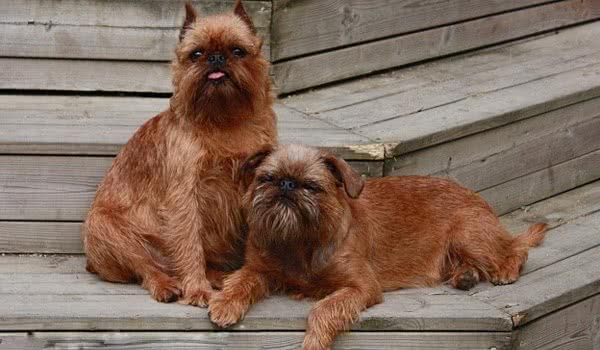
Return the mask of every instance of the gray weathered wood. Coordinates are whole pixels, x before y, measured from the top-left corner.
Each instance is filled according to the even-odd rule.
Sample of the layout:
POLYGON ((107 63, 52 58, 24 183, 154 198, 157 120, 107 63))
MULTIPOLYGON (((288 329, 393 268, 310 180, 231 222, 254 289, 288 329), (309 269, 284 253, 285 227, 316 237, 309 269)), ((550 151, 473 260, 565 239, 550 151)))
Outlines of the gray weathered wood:
MULTIPOLYGON (((495 157, 502 157, 506 154, 514 151, 525 144, 536 140, 551 139, 562 130, 571 128, 582 123, 588 122, 599 114, 600 104, 600 98, 595 98, 561 108, 529 118, 444 143, 398 156, 386 161, 386 175, 435 174, 439 175, 448 174, 455 169, 465 167, 475 167, 479 164, 487 165, 488 160, 495 157)), ((484 181, 488 173, 498 171, 498 169, 486 166, 476 174, 484 181)), ((502 164, 501 169, 511 166, 511 164, 502 164)))
POLYGON ((492 155, 479 161, 434 175, 445 175, 459 182, 476 191, 481 191, 505 182, 561 163, 596 150, 600 149, 600 116, 595 119, 569 127, 564 128, 542 138, 534 139, 512 148, 500 154, 492 155))
POLYGON ((83 248, 81 238, 81 223, 75 222, 51 222, 37 221, 33 222, 5 221, 0 221, 0 253, 47 253, 78 254, 83 252, 83 248))
MULTIPOLYGON (((335 108, 320 112, 318 117, 345 128, 355 128, 421 112, 430 110, 467 99, 520 85, 547 77, 585 67, 600 60, 600 46, 595 39, 600 33, 600 25, 593 24, 567 30, 555 35, 524 43, 520 43, 491 50, 481 54, 475 53, 465 58, 435 62, 421 68, 409 71, 405 79, 399 79, 398 84, 403 85, 407 79, 409 84, 404 90, 376 98, 369 98, 364 101, 358 99, 345 108, 335 108), (427 78, 414 79, 415 70, 419 71, 421 75, 434 74, 435 83, 419 85, 427 78), (492 62, 481 63, 482 58, 492 62), (557 52, 556 47, 564 48, 557 52), (438 71, 447 71, 444 75, 438 71)), ((310 103, 313 98, 308 97, 305 103, 310 103)))
POLYGON ((600 13, 600 3, 592 0, 569 0, 530 8, 520 11, 506 13, 383 40, 322 53, 278 63, 273 66, 275 83, 281 94, 396 66, 467 50, 524 36, 563 26, 597 18, 600 13))
POLYGON ((60 90, 93 91, 143 92, 154 93, 171 93, 171 78, 169 64, 165 62, 106 61, 92 60, 39 59, 27 58, 0 58, 0 89, 35 90, 60 90))
MULTIPOLYGON (((113 157, 73 157, 51 156, 0 156, 0 220, 43 221, 49 220, 56 221, 79 221, 84 219, 98 186, 112 162, 113 157)), ((382 168, 382 162, 350 162, 361 174, 377 176, 381 174, 382 168)), ((55 227, 44 228, 44 235, 53 234, 55 227)), ((66 233, 65 239, 73 236, 72 231, 66 233)), ((4 227, 0 232, 11 229, 4 227)), ((72 245, 64 249, 73 249, 72 245)), ((19 226, 15 222, 12 226, 19 226)))
MULTIPOLYGON (((120 294, 120 295, 95 294, 32 295, 2 294, 0 327, 4 330, 103 330, 107 329, 134 330, 210 330, 214 329, 207 316, 206 310, 184 305, 159 303, 153 300, 147 295, 120 294)), ((512 325, 507 315, 496 309, 469 296, 436 294, 437 295, 402 295, 387 296, 385 303, 373 307, 362 313, 353 329, 366 331, 395 330, 409 331, 413 330, 426 331, 440 330, 449 331, 506 331, 511 329, 512 325)), ((284 297, 275 296, 254 305, 242 322, 233 328, 237 330, 304 330, 308 312, 312 302, 305 301, 297 302, 284 297)))
MULTIPOLYGON (((18 95, 0 95, 0 153, 75 154, 115 155, 138 127, 168 106, 167 98, 112 97, 40 96, 18 95)), ((371 140, 291 109, 276 103, 275 110, 278 117, 279 137, 281 142, 307 144, 319 147, 350 160, 383 160, 384 153, 382 145, 372 144, 371 140)))
MULTIPOLYGON (((600 292, 600 277, 598 273, 600 269, 600 245, 573 256, 562 260, 529 274, 524 275, 515 284, 488 289, 473 295, 478 299, 504 310, 511 315, 515 327, 519 327, 552 312, 600 292)), ((600 234, 599 228, 595 227, 596 233, 600 234)))
MULTIPOLYGON (((203 333, 195 332, 176 333, 168 332, 121 332, 117 333, 99 332, 90 333, 42 332, 35 332, 30 335, 16 333, 0 334, 1 350, 44 350, 91 347, 95 349, 108 349, 119 350, 136 349, 161 350, 166 348, 175 350, 192 349, 220 350, 231 349, 301 349, 303 334, 299 332, 207 332, 203 333)), ((497 332, 481 333, 466 332, 456 333, 426 332, 362 332, 342 334, 336 340, 332 350, 363 349, 367 350, 416 349, 421 350, 438 348, 440 341, 450 348, 471 349, 489 349, 506 350, 510 349, 510 334, 497 332)))
POLYGON ((481 191, 480 193, 495 210, 499 214, 504 214, 525 205, 530 204, 551 196, 593 181, 600 178, 600 149, 565 162, 515 179, 481 191))
POLYGON ((501 221, 510 232, 521 232, 534 223, 541 222, 547 223, 551 227, 556 227, 564 224, 593 212, 600 211, 600 182, 598 181, 592 183, 555 196, 546 200, 536 203, 528 207, 524 207, 502 216, 501 221))
MULTIPOLYGON (((281 100, 285 105, 309 114, 315 114, 342 108, 346 106, 357 105, 389 96, 409 93, 414 89, 428 91, 430 86, 434 86, 452 81, 460 81, 487 71, 497 71, 512 65, 529 65, 530 61, 543 57, 549 58, 556 56, 560 57, 564 52, 575 53, 585 47, 572 40, 563 40, 565 34, 580 30, 583 34, 596 29, 592 26, 584 25, 567 30, 560 30, 559 35, 554 32, 512 41, 492 47, 417 65, 338 83, 323 88, 310 90, 299 94, 291 94, 281 100), (564 51, 556 52, 556 46, 565 47, 564 51), (584 32, 583 27, 587 28, 584 32)), ((437 93, 436 98, 444 97, 437 93)), ((461 87, 470 85, 460 83, 461 87)), ((407 99, 404 103, 409 103, 411 99, 407 99)), ((476 84, 476 80, 469 83, 476 84)), ((419 98, 418 94, 412 98, 419 98)), ((400 108, 405 104, 397 106, 400 108)))
POLYGON ((562 349, 567 350, 574 349, 596 349, 600 348, 600 294, 592 297, 529 324, 515 331, 513 338, 513 349, 517 350, 541 350, 562 349))
POLYGON ((469 135, 540 114, 588 99, 600 96, 600 87, 597 83, 597 76, 600 72, 600 64, 594 64, 589 66, 531 81, 526 83, 476 96, 465 98, 450 104, 377 123, 356 129, 359 134, 391 144, 388 155, 395 156, 422 148, 469 135))
POLYGON ((296 2, 283 0, 275 0, 273 8, 273 61, 330 49, 338 47, 415 31, 519 8, 544 3, 544 0, 476 1, 465 0, 448 2, 421 2, 410 0, 399 1, 339 0, 317 0, 296 2))
MULTIPOLYGON (((0 30, 3 34, 0 38, 1 55, 9 57, 76 58, 159 61, 167 61, 172 58, 174 48, 178 40, 178 33, 184 17, 184 2, 147 0, 137 1, 57 1, 27 1, 19 0, 8 2, 0 16, 0 30)), ((269 33, 271 12, 271 1, 252 1, 246 3, 246 10, 252 18, 260 36, 264 38, 264 52, 266 57, 270 57, 269 47, 270 43, 269 33)), ((201 15, 209 15, 231 11, 234 1, 194 0, 194 4, 201 15)))

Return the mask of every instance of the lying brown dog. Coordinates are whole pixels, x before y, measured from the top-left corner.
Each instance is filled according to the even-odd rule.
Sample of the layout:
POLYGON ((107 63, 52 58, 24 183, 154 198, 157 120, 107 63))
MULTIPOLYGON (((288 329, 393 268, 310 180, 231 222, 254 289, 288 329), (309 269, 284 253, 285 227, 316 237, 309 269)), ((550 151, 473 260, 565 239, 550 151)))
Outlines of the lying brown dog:
POLYGON ((250 227, 244 267, 227 278, 222 291, 209 304, 211 321, 223 328, 240 321, 250 305, 275 290, 320 299, 310 312, 303 349, 329 349, 338 332, 348 328, 362 310, 382 301, 383 292, 401 288, 431 286, 447 281, 456 288, 469 289, 482 280, 488 280, 495 284, 507 284, 517 280, 529 248, 538 244, 544 238, 545 224, 537 224, 521 235, 513 237, 503 228, 487 203, 476 193, 448 180, 421 176, 391 177, 363 181, 346 162, 314 149, 290 144, 271 151, 267 148, 245 161, 241 180, 248 189, 244 199, 250 227))

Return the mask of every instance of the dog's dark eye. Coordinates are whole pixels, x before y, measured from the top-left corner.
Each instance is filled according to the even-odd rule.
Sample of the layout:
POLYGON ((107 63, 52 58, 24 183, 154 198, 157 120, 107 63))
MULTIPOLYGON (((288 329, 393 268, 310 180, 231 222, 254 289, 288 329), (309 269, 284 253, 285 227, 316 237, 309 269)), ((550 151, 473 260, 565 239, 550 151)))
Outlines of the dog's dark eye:
POLYGON ((240 58, 244 57, 246 55, 246 51, 243 49, 236 47, 232 49, 232 53, 236 56, 240 58))
POLYGON ((264 183, 272 182, 273 180, 273 176, 269 174, 265 174, 259 178, 259 182, 264 183))
POLYGON ((190 59, 193 61, 197 61, 203 54, 203 50, 199 49, 195 50, 190 54, 190 59))
POLYGON ((319 192, 323 192, 324 190, 321 186, 316 183, 311 181, 308 181, 303 184, 303 187, 309 191, 317 193, 319 192))

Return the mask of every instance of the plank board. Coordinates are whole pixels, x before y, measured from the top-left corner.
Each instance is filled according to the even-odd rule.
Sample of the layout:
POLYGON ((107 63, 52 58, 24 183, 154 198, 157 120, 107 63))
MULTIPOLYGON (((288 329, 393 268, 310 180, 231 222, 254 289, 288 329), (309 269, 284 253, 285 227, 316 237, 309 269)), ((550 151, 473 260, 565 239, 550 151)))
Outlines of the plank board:
POLYGON ((372 124, 355 130, 360 134, 390 144, 388 155, 395 156, 511 123, 585 100, 600 96, 600 88, 597 77, 600 73, 600 64, 593 64, 585 67, 535 80, 522 84, 476 96, 469 97, 450 104, 372 124))
POLYGON ((565 162, 506 182, 484 190, 479 193, 484 197, 497 213, 501 215, 514 210, 522 206, 527 205, 566 191, 593 181, 600 178, 600 149, 565 162))
MULTIPOLYGON (((65 1, 32 1, 16 0, 7 4, 0 15, 0 30, 3 34, 0 38, 1 56, 12 57, 67 58, 159 61, 171 60, 178 37, 179 29, 183 22, 184 14, 183 2, 150 0, 132 1, 94 1, 90 0, 78 1, 71 0, 65 1)), ((245 8, 253 20, 260 36, 264 39, 263 52, 269 58, 271 10, 271 1, 251 1, 246 3, 245 8)), ((230 0, 224 1, 202 0, 193 2, 200 15, 209 15, 231 11, 234 2, 230 0)))
MULTIPOLYGON (((23 221, 80 221, 84 219, 98 186, 112 162, 113 157, 16 156, 0 156, 0 220, 23 221)), ((359 172, 364 175, 381 175, 382 162, 354 162, 349 162, 359 172)), ((65 225, 60 224, 56 227, 44 228, 44 235, 51 234, 65 225)), ((11 226, 19 231, 19 223, 15 222, 2 228, 0 232, 7 233, 11 226)), ((65 227, 70 229, 65 234, 64 240, 74 236, 73 227, 65 227)), ((27 235, 25 235, 20 249, 27 246, 27 235)), ((74 245, 65 246, 66 250, 73 249, 74 245)), ((26 228, 28 230, 36 228, 35 224, 26 228)), ((59 242, 55 242, 49 253, 53 250, 59 242)), ((14 251, 12 247, 7 251, 14 251)), ((7 242, 11 240, 8 236, 7 242)))
MULTIPOLYGON (((0 152, 6 154, 87 154, 96 155, 115 155, 139 126, 168 106, 168 98, 52 96, 9 95, 0 95, 0 152)), ((291 109, 276 103, 274 108, 278 118, 279 139, 284 143, 301 143, 319 147, 349 160, 383 160, 383 145, 374 145, 371 140, 291 109)))
MULTIPOLYGON (((303 334, 299 332, 208 332, 204 333, 194 332, 121 332, 117 333, 97 332, 91 333, 35 332, 29 336, 25 334, 0 334, 1 350, 48 350, 55 349, 91 347, 95 349, 111 349, 115 350, 140 349, 154 350, 165 349, 166 344, 172 350, 197 349, 299 349, 302 344, 303 334)), ((436 349, 441 341, 448 347, 471 350, 486 349, 510 350, 510 334, 497 332, 483 333, 464 332, 460 333, 424 332, 361 332, 340 335, 333 346, 333 350, 363 349, 368 350, 415 349, 421 350, 436 349)))
MULTIPOLYGON (((417 86, 421 79, 412 84, 412 74, 406 77, 409 85, 406 89, 380 97, 356 100, 347 107, 329 109, 319 113, 318 117, 345 128, 356 128, 396 118, 430 110, 470 98, 517 86, 558 74, 585 67, 600 60, 600 46, 594 38, 600 34, 600 25, 593 24, 566 30, 558 34, 529 42, 502 47, 483 53, 479 59, 474 59, 480 55, 476 53, 464 59, 444 60, 420 70, 422 75, 433 74, 436 82, 417 86), (439 71, 456 72, 443 74, 439 75, 439 71), (482 58, 493 62, 481 63, 482 58)), ((405 84, 404 79, 399 79, 398 85, 405 84)))
POLYGON ((532 34, 594 19, 600 15, 600 4, 593 0, 568 0, 530 8, 520 11, 506 13, 382 40, 277 63, 273 67, 274 79, 280 93, 286 93, 393 67, 459 52, 532 34))
MULTIPOLYGON (((596 294, 600 293, 600 277, 598 273, 600 269, 600 245, 565 259, 521 277, 518 282, 512 285, 500 286, 474 294, 476 298, 506 311, 511 315, 515 327, 519 327, 552 312, 596 294)), ((600 234, 599 228, 595 226, 596 233, 600 234)))
POLYGON ((596 349, 600 348, 600 294, 592 297, 529 324, 517 330, 513 336, 514 350, 525 350, 576 349, 596 349))
POLYGON ((600 183, 597 181, 555 196, 527 207, 524 207, 502 216, 501 221, 507 228, 510 232, 521 232, 534 223, 541 222, 547 223, 551 227, 556 227, 569 222, 587 214, 600 211, 600 183))
MULTIPOLYGON (((133 295, 129 294, 111 295, 105 294, 35 295, 2 294, 0 327, 5 331, 24 330, 151 330, 155 329, 184 331, 195 330, 213 330, 214 326, 210 322, 204 309, 178 304, 168 304, 155 302, 147 295, 133 295)), ((362 313, 358 322, 352 328, 356 330, 370 331, 433 331, 438 330, 459 331, 507 331, 513 326, 506 314, 469 296, 439 294, 435 295, 420 294, 422 295, 397 295, 387 297, 385 303, 373 307, 362 313)), ((254 305, 242 322, 233 328, 237 330, 304 330, 308 311, 313 302, 303 301, 296 301, 276 296, 254 305)), ((31 287, 35 288, 35 281, 32 277, 31 287)))
POLYGON ((477 1, 465 0, 446 2, 422 2, 410 0, 396 1, 342 0, 315 0, 298 2, 282 0, 275 0, 273 8, 273 61, 335 48, 424 29, 525 7, 541 4, 548 1, 542 0, 477 1))
MULTIPOLYGON (((519 167, 521 162, 517 160, 516 164, 501 164, 499 169, 488 166, 477 168, 479 164, 488 165, 488 160, 501 159, 511 152, 515 152, 530 142, 535 142, 543 140, 553 140, 555 136, 564 134, 564 130, 584 125, 600 115, 600 98, 595 98, 561 108, 529 118, 444 143, 395 157, 386 162, 386 175, 436 174, 441 175, 447 175, 456 169, 472 167, 479 170, 480 180, 485 181, 488 173, 494 173, 513 166, 519 167)), ((573 149, 570 145, 566 147, 573 149)))

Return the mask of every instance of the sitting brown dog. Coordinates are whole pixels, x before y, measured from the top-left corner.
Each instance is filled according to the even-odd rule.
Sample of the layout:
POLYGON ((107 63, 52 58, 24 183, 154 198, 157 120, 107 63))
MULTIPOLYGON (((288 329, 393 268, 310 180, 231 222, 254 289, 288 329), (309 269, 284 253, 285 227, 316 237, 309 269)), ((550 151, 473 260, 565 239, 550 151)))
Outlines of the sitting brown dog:
POLYGON ((338 332, 348 328, 362 310, 382 301, 384 292, 401 288, 432 286, 448 280, 453 287, 467 290, 483 279, 496 284, 507 284, 517 280, 529 248, 538 244, 544 238, 545 224, 537 224, 521 235, 513 237, 503 228, 487 203, 476 193, 448 180, 421 176, 391 177, 363 181, 345 161, 311 148, 289 144, 273 151, 266 149, 249 158, 241 170, 241 180, 247 191, 244 199, 250 230, 248 235, 245 266, 225 279, 223 290, 212 299, 209 306, 211 320, 220 327, 227 327, 239 321, 252 303, 275 291, 319 299, 310 313, 303 348, 308 349, 329 349, 338 332))
POLYGON ((242 264, 245 233, 241 201, 242 196, 233 180, 241 162, 250 154, 276 141, 276 123, 273 110, 268 63, 261 54, 261 41, 242 5, 238 0, 232 13, 198 19, 190 4, 186 4, 186 15, 172 67, 174 92, 168 109, 144 124, 133 136, 119 154, 100 185, 84 226, 84 244, 88 262, 87 269, 108 281, 119 282, 140 281, 158 301, 170 301, 179 297, 181 303, 205 306, 212 293, 210 280, 216 281, 223 271, 239 268, 242 264))

